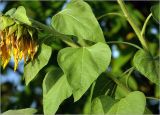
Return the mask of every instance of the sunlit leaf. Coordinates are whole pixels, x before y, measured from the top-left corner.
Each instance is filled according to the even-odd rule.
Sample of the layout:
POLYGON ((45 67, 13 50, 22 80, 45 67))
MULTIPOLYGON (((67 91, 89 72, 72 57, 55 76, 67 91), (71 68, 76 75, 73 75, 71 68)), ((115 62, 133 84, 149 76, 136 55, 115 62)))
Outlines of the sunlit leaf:
POLYGON ((146 77, 151 81, 154 83, 159 84, 159 61, 158 59, 154 59, 149 53, 144 51, 145 50, 139 50, 135 55, 133 60, 134 64, 134 65, 138 71, 146 77))
POLYGON ((145 97, 143 93, 138 91, 134 91, 134 92, 129 93, 126 97, 121 99, 120 101, 113 105, 109 111, 108 110, 107 114, 128 114, 130 113, 138 115, 143 115, 145 109, 146 101, 145 97))
POLYGON ((37 57, 36 56, 34 60, 29 62, 29 63, 25 65, 24 70, 24 76, 26 84, 27 85, 35 78, 38 73, 48 62, 50 58, 52 50, 49 46, 42 44, 42 45, 37 57))
POLYGON ((98 43, 90 47, 74 48, 68 47, 70 48, 65 48, 60 51, 58 55, 58 62, 60 66, 66 75, 69 83, 73 90, 74 101, 76 101, 80 99, 80 98, 86 91, 90 86, 95 79, 103 72, 106 70, 110 62, 111 57, 111 53, 110 49, 107 44, 102 43, 98 43))
POLYGON ((37 112, 37 110, 33 108, 28 108, 24 109, 14 110, 9 110, 1 114, 4 115, 32 115, 37 112))
POLYGON ((143 115, 145 108, 146 102, 144 94, 138 91, 134 91, 134 92, 129 93, 126 97, 121 99, 121 100, 117 101, 119 100, 114 100, 114 99, 108 96, 101 96, 94 99, 92 103, 92 108, 91 110, 92 114, 103 114, 112 115, 110 114, 118 115, 122 115, 131 113, 134 114, 139 115, 143 115))
POLYGON ((55 113, 59 107, 60 104, 67 98, 71 96, 72 92, 72 91, 68 83, 66 76, 64 75, 63 74, 62 70, 58 69, 54 69, 49 72, 48 72, 43 81, 43 100, 44 110, 44 114, 47 115, 55 114, 55 113))
POLYGON ((77 36, 80 39, 84 39, 96 42, 103 42, 105 41, 104 38, 102 31, 89 5, 85 2, 81 0, 73 0, 67 4, 66 8, 62 10, 62 11, 58 13, 54 16, 53 15, 52 22, 52 27, 53 27, 59 32, 64 34, 77 36))

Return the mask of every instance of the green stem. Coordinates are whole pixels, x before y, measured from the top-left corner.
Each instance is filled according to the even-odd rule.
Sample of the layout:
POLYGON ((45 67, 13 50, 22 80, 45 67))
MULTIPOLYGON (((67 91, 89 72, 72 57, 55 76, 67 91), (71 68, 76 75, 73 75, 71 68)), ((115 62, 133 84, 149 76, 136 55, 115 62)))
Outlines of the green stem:
POLYGON ((90 102, 92 100, 94 88, 96 83, 96 82, 95 80, 92 84, 90 94, 90 102))
POLYGON ((62 34, 58 32, 53 28, 51 28, 39 22, 32 19, 30 19, 33 25, 35 25, 40 28, 47 32, 48 33, 54 35, 52 36, 57 36, 57 38, 60 38, 63 42, 72 47, 80 47, 74 43, 70 38, 70 36, 62 34))
POLYGON ((104 17, 109 15, 113 15, 123 17, 125 16, 119 13, 113 13, 115 12, 111 13, 106 13, 98 17, 97 20, 98 20, 104 17))
POLYGON ((124 15, 128 21, 135 32, 139 39, 139 40, 141 43, 144 49, 148 51, 148 46, 144 38, 141 34, 140 30, 136 24, 135 24, 133 19, 132 18, 129 14, 126 7, 125 6, 124 2, 122 1, 124 0, 117 0, 119 5, 120 5, 121 10, 123 11, 124 15))
POLYGON ((160 99, 159 98, 151 97, 146 97, 147 99, 151 99, 155 100, 160 101, 160 99))
POLYGON ((135 69, 133 68, 131 69, 130 70, 127 75, 126 78, 127 76, 126 81, 126 87, 129 88, 128 82, 129 78, 129 77, 133 71, 135 69))
POLYGON ((110 73, 109 77, 120 87, 124 90, 126 94, 130 93, 130 90, 124 85, 122 85, 124 84, 120 82, 114 75, 110 73))
POLYGON ((110 41, 105 43, 110 44, 114 43, 119 44, 126 44, 134 47, 140 50, 142 49, 142 48, 135 44, 133 44, 128 42, 118 41, 110 41))
POLYGON ((135 68, 136 67, 132 67, 126 70, 126 71, 121 74, 119 78, 121 79, 125 74, 129 72, 134 70, 135 68))
POLYGON ((145 21, 141 31, 141 36, 144 36, 146 27, 148 22, 152 15, 152 14, 151 12, 145 21))

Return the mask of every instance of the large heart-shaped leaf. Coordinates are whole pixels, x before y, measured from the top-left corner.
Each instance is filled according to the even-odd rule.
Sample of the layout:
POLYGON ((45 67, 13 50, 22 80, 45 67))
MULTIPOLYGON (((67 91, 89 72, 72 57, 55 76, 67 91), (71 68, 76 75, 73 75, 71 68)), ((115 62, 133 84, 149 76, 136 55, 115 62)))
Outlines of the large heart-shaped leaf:
POLYGON ((79 99, 86 91, 90 86, 95 79, 103 72, 106 70, 110 62, 111 57, 111 53, 110 49, 107 44, 102 43, 98 43, 90 47, 72 48, 71 47, 62 49, 59 53, 58 56, 58 63, 66 75, 69 83, 73 90, 73 94, 74 98, 75 101, 79 99))
POLYGON ((58 69, 54 69, 52 70, 46 74, 45 79, 43 81, 43 97, 44 113, 46 115, 50 115, 55 114, 55 113, 59 107, 60 104, 67 98, 71 96, 72 92, 72 90, 68 83, 66 76, 64 75, 63 74, 62 70, 58 69))
POLYGON ((116 115, 121 114, 121 115, 133 113, 131 114, 142 115, 143 115, 145 109, 146 101, 145 97, 143 93, 138 91, 134 91, 134 92, 129 93, 126 97, 121 99, 120 101, 113 105, 111 109, 106 113, 108 114, 112 114, 116 115))
POLYGON ((102 31, 90 7, 87 3, 82 0, 72 0, 72 1, 68 3, 65 9, 58 13, 54 16, 53 15, 52 22, 52 27, 56 29, 59 32, 64 34, 77 36, 80 39, 84 39, 96 42, 103 42, 105 41, 104 38, 102 31))
POLYGON ((113 99, 107 96, 102 96, 95 98, 92 102, 92 106, 91 113, 94 114, 102 114, 113 115, 111 114, 118 115, 134 114, 137 115, 143 115, 145 108, 146 102, 144 94, 138 91, 135 91, 130 93, 124 98, 123 98, 119 101, 113 99))
POLYGON ((26 84, 27 86, 30 82, 30 81, 34 79, 38 73, 48 62, 50 58, 52 51, 51 47, 48 46, 44 44, 42 44, 38 53, 38 54, 37 58, 36 56, 34 60, 25 65, 24 70, 24 76, 26 84))
POLYGON ((157 22, 160 23, 160 4, 158 4, 151 7, 151 9, 152 15, 157 22))
POLYGON ((19 6, 15 12, 14 11, 14 15, 13 13, 12 16, 13 18, 18 20, 19 21, 28 25, 31 25, 31 23, 28 17, 27 16, 25 8, 23 6, 19 6))
POLYGON ((159 61, 158 59, 154 59, 149 53, 144 51, 145 50, 139 50, 135 55, 133 60, 134 64, 134 65, 139 72, 140 72, 151 81, 154 83, 159 84, 159 61))
POLYGON ((3 113, 2 115, 32 115, 37 112, 37 110, 33 108, 27 108, 25 109, 13 110, 9 110, 3 113))

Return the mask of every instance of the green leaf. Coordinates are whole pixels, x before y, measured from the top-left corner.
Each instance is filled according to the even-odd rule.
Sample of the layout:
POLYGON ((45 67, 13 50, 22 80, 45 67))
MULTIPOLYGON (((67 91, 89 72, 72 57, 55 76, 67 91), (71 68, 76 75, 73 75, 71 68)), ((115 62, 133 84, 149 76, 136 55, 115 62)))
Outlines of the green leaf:
POLYGON ((91 109, 91 113, 94 114, 106 114, 116 102, 115 100, 110 97, 106 95, 107 96, 103 95, 101 96, 100 96, 96 98, 92 101, 91 109))
POLYGON ((58 13, 54 16, 53 15, 52 22, 52 27, 56 29, 59 32, 64 34, 77 36, 79 39, 83 39, 92 41, 97 42, 105 42, 104 38, 103 33, 89 5, 85 2, 81 0, 72 0, 72 1, 68 3, 65 9, 58 13))
POLYGON ((111 58, 111 53, 110 49, 107 44, 102 43, 98 43, 90 47, 72 48, 71 47, 62 49, 58 54, 58 63, 67 77, 67 79, 69 83, 73 90, 74 101, 75 101, 79 100, 82 95, 83 95, 90 86, 94 80, 96 80, 99 75, 106 70, 110 62, 111 58))
POLYGON ((152 114, 151 110, 149 110, 146 106, 144 113, 145 114, 153 115, 152 114))
POLYGON ((0 16, 0 30, 2 31, 6 28, 14 24, 14 22, 11 18, 4 16, 0 16))
POLYGON ((121 99, 120 101, 112 99, 111 97, 107 96, 102 96, 95 98, 92 102, 92 108, 91 110, 92 114, 102 114, 113 115, 111 114, 118 115, 123 115, 132 113, 133 114, 139 115, 143 115, 145 108, 146 102, 144 94, 138 91, 133 92, 129 93, 126 97, 121 99))
POLYGON ((32 115, 37 112, 37 110, 32 108, 27 108, 25 109, 13 110, 9 110, 3 113, 2 115, 32 115))
POLYGON ((86 100, 84 106, 83 110, 83 114, 90 114, 91 108, 91 96, 89 95, 86 100))
POLYGON ((116 115, 121 114, 123 115, 132 113, 133 114, 139 115, 143 115, 145 109, 146 101, 145 97, 143 93, 138 91, 134 91, 134 92, 129 93, 126 97, 121 99, 120 101, 113 105, 109 111, 108 110, 107 114, 112 114, 116 115))
POLYGON ((93 98, 95 98, 102 95, 114 95, 114 88, 116 88, 116 84, 115 83, 112 79, 108 77, 106 73, 102 73, 98 78, 96 81, 95 88, 94 86, 93 98))
POLYGON ((158 5, 155 5, 151 7, 151 11, 152 15, 156 21, 160 24, 160 11, 159 13, 160 9, 160 4, 156 4, 158 5))
POLYGON ((53 70, 47 73, 44 80, 43 81, 43 100, 44 110, 44 114, 47 115, 55 114, 55 113, 59 107, 60 104, 67 98, 71 96, 72 92, 72 90, 68 83, 66 76, 64 75, 63 74, 62 70, 58 69, 53 69, 53 70))
POLYGON ((27 16, 25 8, 23 6, 19 6, 15 12, 12 16, 14 18, 23 23, 28 24, 26 25, 31 25, 31 23, 28 17, 27 16))
POLYGON ((133 61, 134 65, 138 71, 146 77, 151 81, 154 83, 159 84, 159 60, 157 59, 153 59, 153 58, 149 53, 144 51, 145 50, 139 50, 135 55, 133 61))
POLYGON ((37 58, 36 56, 34 60, 29 62, 29 63, 25 65, 24 70, 24 76, 26 84, 27 85, 33 80, 41 69, 46 65, 47 65, 48 62, 50 58, 52 51, 52 49, 48 46, 44 44, 42 44, 39 50, 40 50, 38 53, 38 54, 37 58))

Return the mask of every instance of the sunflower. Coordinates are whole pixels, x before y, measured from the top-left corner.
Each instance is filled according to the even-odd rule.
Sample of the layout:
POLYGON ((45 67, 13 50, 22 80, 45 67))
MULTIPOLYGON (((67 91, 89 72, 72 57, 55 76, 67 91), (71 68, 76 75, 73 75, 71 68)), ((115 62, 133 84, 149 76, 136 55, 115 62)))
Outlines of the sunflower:
POLYGON ((8 17, 6 18, 6 16, 2 16, 6 19, 15 22, 13 23, 12 23, 8 26, 3 29, 0 30, 0 52, 1 64, 3 68, 5 68, 9 62, 12 55, 14 58, 14 70, 15 72, 18 66, 19 61, 23 59, 25 63, 31 59, 32 60, 33 60, 36 53, 38 49, 38 43, 37 30, 34 28, 25 24, 20 23, 8 17))

